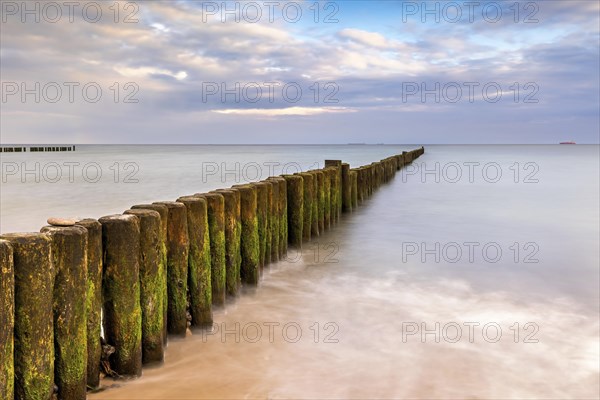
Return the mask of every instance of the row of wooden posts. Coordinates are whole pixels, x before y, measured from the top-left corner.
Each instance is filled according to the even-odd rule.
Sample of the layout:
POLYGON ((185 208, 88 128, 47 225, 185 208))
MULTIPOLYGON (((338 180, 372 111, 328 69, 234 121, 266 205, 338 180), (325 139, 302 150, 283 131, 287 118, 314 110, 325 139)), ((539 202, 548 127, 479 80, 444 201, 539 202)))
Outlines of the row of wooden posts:
MULTIPOLYGON (((29 146, 29 152, 56 152, 75 151, 75 145, 71 146, 29 146)), ((27 147, 18 146, 20 147, 0 147, 0 153, 4 152, 5 153, 11 153, 16 152, 20 153, 23 152, 27 152, 27 147)))
POLYGON ((224 305, 227 298, 237 296, 242 285, 257 285, 263 268, 268 264, 285 258, 288 244, 297 246, 328 229, 338 221, 342 212, 353 210, 401 168, 425 152, 423 147, 358 168, 352 168, 338 160, 327 160, 323 169, 269 178, 263 181, 210 192, 181 197, 175 201, 136 205, 122 214, 78 221, 74 226, 46 226, 38 233, 7 234, 0 237, 0 399, 51 399, 56 390, 58 399, 86 399, 86 389, 98 388, 100 381, 101 347, 101 325, 106 344, 115 347, 110 358, 110 368, 120 376, 141 376, 143 364, 162 362, 168 334, 185 337, 189 319, 191 328, 212 327, 213 307, 224 305))

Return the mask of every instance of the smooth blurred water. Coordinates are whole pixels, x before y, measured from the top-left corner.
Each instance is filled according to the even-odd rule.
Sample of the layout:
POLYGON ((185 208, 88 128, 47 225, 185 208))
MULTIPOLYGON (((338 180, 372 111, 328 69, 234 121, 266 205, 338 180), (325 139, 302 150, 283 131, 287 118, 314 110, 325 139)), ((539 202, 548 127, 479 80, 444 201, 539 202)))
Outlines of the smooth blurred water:
MULTIPOLYGON (((145 370, 143 378, 123 384, 105 380, 108 390, 89 396, 93 399, 275 398, 595 398, 600 395, 599 311, 600 173, 598 146, 427 146, 425 154, 332 229, 266 270, 258 290, 249 290, 215 315, 216 330, 212 336, 194 332, 184 341, 170 341, 164 366, 145 370), (472 180, 468 175, 468 164, 473 167, 472 180), (472 261, 466 243, 473 247, 472 261), (456 325, 462 330, 457 340, 456 325), (463 175, 456 179, 457 167, 463 175)), ((202 162, 298 162, 305 170, 327 158, 342 159, 354 166, 369 163, 410 147, 374 146, 91 147, 65 156, 77 160, 96 160, 107 168, 115 161, 139 163, 138 184, 20 184, 2 184, 2 232, 36 228, 50 215, 98 216, 121 211, 134 203, 175 198, 180 195, 231 185, 214 177, 204 184, 201 178, 202 162)), ((65 155, 43 154, 50 159, 62 160, 65 155)))

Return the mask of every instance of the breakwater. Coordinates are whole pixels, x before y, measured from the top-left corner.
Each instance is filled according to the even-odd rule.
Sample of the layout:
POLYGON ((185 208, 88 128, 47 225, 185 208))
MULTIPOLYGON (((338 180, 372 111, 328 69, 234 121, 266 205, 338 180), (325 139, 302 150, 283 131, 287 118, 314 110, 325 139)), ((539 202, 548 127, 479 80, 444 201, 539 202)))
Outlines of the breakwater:
POLYGON ((0 146, 0 153, 4 152, 5 153, 25 153, 29 148, 29 152, 68 152, 75 151, 76 147, 75 144, 71 146, 33 146, 25 147, 21 146, 15 147, 4 147, 0 146))
MULTIPOLYGON (((356 208, 383 183, 390 180, 398 169, 420 155, 423 149, 418 150, 346 171, 341 161, 327 160, 325 168, 296 175, 279 177, 210 193, 185 196, 176 201, 131 207, 144 212, 128 212, 124 215, 104 217, 97 221, 87 221, 87 239, 79 221, 75 226, 45 228, 45 233, 5 235, 2 245, 2 283, 13 287, 14 311, 11 315, 2 304, 2 328, 12 315, 15 348, 6 352, 14 355, 14 369, 2 366, 2 374, 8 376, 4 382, 14 379, 14 397, 19 398, 47 398, 57 384, 59 398, 81 398, 86 386, 95 387, 91 380, 98 376, 98 362, 90 360, 91 339, 99 340, 99 319, 90 323, 91 311, 103 310, 104 340, 116 350, 109 358, 111 370, 122 376, 138 376, 144 363, 161 361, 164 348, 164 326, 173 335, 184 335, 189 321, 192 327, 212 324, 211 306, 220 304, 238 293, 240 285, 257 285, 262 270, 285 255, 286 246, 293 241, 290 232, 296 232, 294 245, 298 246, 334 225, 344 213, 356 208), (76 282, 64 279, 70 273, 76 274, 76 282), (88 322, 86 331, 82 330, 81 315, 88 322), (88 345, 71 348, 83 338, 88 345), (86 294, 78 293, 83 278, 86 294), (92 240, 93 226, 101 228, 92 240), (102 257, 91 257, 92 249, 102 257), (81 310, 73 305, 86 305, 81 310), (99 262, 101 275, 96 274, 99 262), (82 385, 81 376, 88 376, 82 385)), ((11 290, 2 290, 3 303, 9 304, 11 290)), ((3 345, 10 342, 1 335, 3 345)))

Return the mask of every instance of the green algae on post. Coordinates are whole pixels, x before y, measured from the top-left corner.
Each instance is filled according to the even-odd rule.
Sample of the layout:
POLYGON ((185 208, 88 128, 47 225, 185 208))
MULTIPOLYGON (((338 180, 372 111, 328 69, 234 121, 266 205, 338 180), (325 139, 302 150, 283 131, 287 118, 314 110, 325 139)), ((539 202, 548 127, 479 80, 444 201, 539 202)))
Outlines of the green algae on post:
POLYGON ((281 213, 282 222, 280 225, 281 232, 280 247, 280 258, 286 257, 287 252, 288 242, 289 238, 288 225, 288 212, 287 181, 284 177, 280 177, 280 191, 281 213))
POLYGON ((102 298, 102 226, 96 219, 85 219, 77 222, 77 225, 85 228, 88 234, 87 247, 87 270, 86 293, 87 354, 87 387, 91 389, 95 389, 99 387, 100 380, 101 342, 101 320, 102 298))
POLYGON ((263 182, 250 183, 256 188, 257 194, 257 215, 259 238, 259 261, 260 271, 262 271, 265 265, 267 244, 267 237, 268 221, 267 217, 268 197, 268 184, 263 182))
POLYGON ((330 174, 328 170, 321 170, 323 177, 323 215, 324 229, 330 229, 331 225, 331 183, 330 174))
POLYGON ((106 342, 115 347, 115 353, 110 356, 110 367, 118 374, 124 376, 141 376, 142 368, 142 322, 140 302, 139 268, 140 250, 140 224, 138 218, 132 215, 113 215, 100 218, 99 221, 102 225, 104 269, 103 280, 103 326, 106 342))
POLYGON ((190 196, 184 196, 176 200, 185 205, 186 211, 189 241, 188 264, 188 286, 190 314, 192 319, 191 324, 192 327, 201 327, 212 326, 213 319, 212 308, 211 267, 211 257, 207 206, 206 199, 200 197, 190 196))
POLYGON ((324 172, 321 170, 310 171, 316 176, 317 188, 317 214, 318 218, 317 220, 319 233, 324 232, 325 228, 325 185, 324 172))
POLYGON ((53 296, 55 271, 51 256, 52 241, 49 235, 41 233, 13 233, 0 236, 0 238, 9 241, 13 249, 14 277, 15 289, 14 350, 14 399, 36 399, 49 400, 53 394, 54 376, 53 296))
POLYGON ((303 177, 299 175, 285 175, 283 176, 286 180, 287 190, 287 208, 288 230, 288 241, 292 246, 301 247, 302 245, 304 217, 303 213, 304 203, 304 188, 303 177))
POLYGON ((273 188, 273 197, 274 207, 273 212, 275 212, 277 216, 275 225, 273 227, 274 231, 273 240, 275 249, 277 253, 276 259, 283 259, 287 250, 287 186, 285 178, 279 176, 268 178, 268 181, 274 183, 273 188))
POLYGON ((187 291, 188 273, 189 239, 187 221, 187 212, 184 204, 176 202, 167 201, 154 203, 166 206, 168 210, 167 225, 167 325, 168 333, 182 337, 186 337, 187 325, 187 291))
POLYGON ((220 189, 214 192, 221 194, 224 198, 225 237, 226 261, 226 285, 227 295, 235 297, 238 293, 240 285, 240 270, 241 257, 240 253, 241 239, 241 223, 240 192, 234 189, 220 189))
POLYGON ((134 210, 127 210, 124 214, 136 216, 139 220, 140 228, 140 267, 139 271, 140 289, 140 303, 142 315, 142 360, 143 364, 162 362, 164 358, 163 323, 163 304, 160 268, 162 255, 161 251, 162 245, 160 240, 161 234, 161 221, 160 214, 156 211, 144 209, 136 209, 134 210))
POLYGON ((259 182, 265 185, 266 190, 266 201, 265 224, 265 258, 264 265, 267 266, 271 261, 272 234, 272 218, 273 196, 273 184, 267 180, 259 182))
POLYGON ((146 209, 155 211, 160 214, 161 222, 161 234, 160 238, 161 248, 161 262, 159 266, 159 279, 162 289, 163 307, 163 344, 166 345, 168 338, 167 324, 168 308, 168 293, 167 276, 168 254, 167 246, 168 224, 168 209, 165 205, 157 204, 141 204, 132 206, 131 209, 146 209))
POLYGON ((325 160, 325 167, 330 167, 335 168, 335 172, 333 175, 332 185, 335 187, 335 203, 334 218, 335 222, 338 222, 341 214, 342 208, 342 160, 325 160))
POLYGON ((329 217, 329 223, 330 227, 336 223, 337 217, 337 209, 338 211, 337 202, 338 197, 337 194, 337 188, 336 183, 337 169, 334 167, 327 167, 323 170, 326 175, 326 179, 328 180, 329 192, 329 200, 325 202, 328 203, 329 207, 328 213, 329 217))
POLYGON ((280 258, 279 253, 280 234, 281 212, 280 213, 281 204, 279 199, 280 193, 280 182, 278 179, 268 178, 266 181, 272 185, 272 202, 270 223, 271 239, 271 262, 276 262, 280 258))
POLYGON ((193 196, 205 198, 207 202, 207 212, 209 228, 209 233, 211 253, 211 279, 212 301, 213 305, 220 306, 225 305, 226 291, 226 264, 225 227, 225 205, 223 195, 216 193, 208 193, 204 194, 197 194, 193 196))
POLYGON ((350 171, 351 193, 351 205, 353 210, 355 210, 358 206, 358 172, 354 169, 350 171))
POLYGON ((351 190, 350 166, 346 163, 342 163, 341 167, 342 179, 342 211, 347 212, 352 211, 351 190))
POLYGON ((255 186, 249 185, 237 185, 233 187, 240 193, 240 205, 242 229, 241 234, 241 278, 242 282, 252 285, 258 284, 259 278, 259 238, 258 227, 257 204, 257 190, 255 186))
POLYGON ((306 171, 312 176, 312 180, 311 217, 311 237, 318 237, 320 232, 319 229, 319 193, 318 176, 315 170, 310 171, 306 171))
POLYGON ((303 228, 302 232, 304 241, 310 241, 312 232, 313 207, 314 187, 313 179, 313 175, 309 173, 300 173, 296 174, 303 178, 303 228))
POLYGON ((5 399, 13 399, 14 395, 14 294, 14 275, 13 252, 12 247, 8 241, 0 240, 0 398, 5 399))
POLYGON ((55 360, 54 370, 55 374, 55 383, 58 388, 58 398, 68 400, 84 399, 86 395, 87 363, 87 323, 86 318, 87 244, 87 230, 81 226, 60 227, 56 226, 47 226, 42 228, 40 232, 49 234, 52 240, 52 258, 56 273, 53 294, 53 305, 55 360))

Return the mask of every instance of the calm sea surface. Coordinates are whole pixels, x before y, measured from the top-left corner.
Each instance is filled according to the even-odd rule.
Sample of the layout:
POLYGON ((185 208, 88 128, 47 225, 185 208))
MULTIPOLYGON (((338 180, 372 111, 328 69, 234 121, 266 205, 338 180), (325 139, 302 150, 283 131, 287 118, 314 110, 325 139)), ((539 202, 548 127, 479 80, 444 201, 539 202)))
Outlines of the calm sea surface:
MULTIPOLYGON (((258 290, 248 291, 215 314, 214 332, 193 332, 186 340, 170 341, 163 367, 145 369, 143 378, 128 382, 105 381, 108 390, 88 396, 93 399, 306 398, 594 398, 600 396, 599 311, 600 173, 598 145, 555 146, 427 146, 425 154, 351 214, 346 214, 338 225, 266 270, 258 290)), ((74 153, 2 154, 0 232, 37 231, 49 216, 96 217, 121 212, 133 204, 164 200, 287 172, 323 167, 323 159, 341 159, 356 167, 414 147, 409 146, 78 146, 74 153)))

